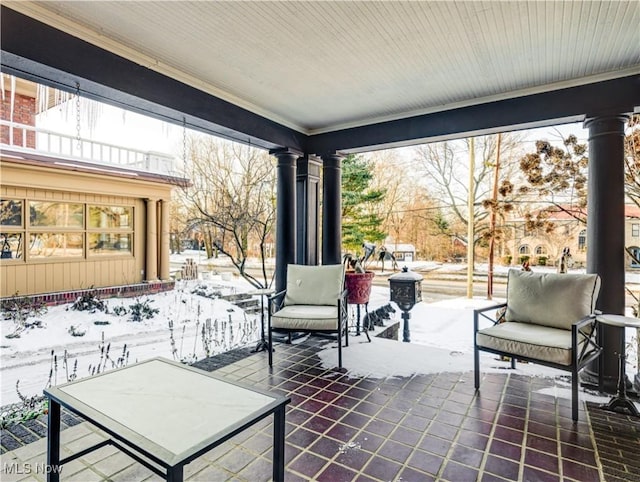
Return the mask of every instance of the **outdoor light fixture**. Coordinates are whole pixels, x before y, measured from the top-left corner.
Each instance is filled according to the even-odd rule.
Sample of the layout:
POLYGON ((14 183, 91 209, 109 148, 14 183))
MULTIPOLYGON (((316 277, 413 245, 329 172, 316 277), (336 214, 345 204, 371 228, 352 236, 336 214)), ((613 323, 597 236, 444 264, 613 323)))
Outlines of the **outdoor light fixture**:
POLYGON ((409 312, 415 304, 422 301, 421 284, 423 277, 417 273, 409 271, 405 265, 401 272, 389 277, 390 289, 390 297, 391 301, 395 302, 402 311, 402 317, 404 321, 403 328, 403 342, 410 342, 409 320, 410 316, 409 312))

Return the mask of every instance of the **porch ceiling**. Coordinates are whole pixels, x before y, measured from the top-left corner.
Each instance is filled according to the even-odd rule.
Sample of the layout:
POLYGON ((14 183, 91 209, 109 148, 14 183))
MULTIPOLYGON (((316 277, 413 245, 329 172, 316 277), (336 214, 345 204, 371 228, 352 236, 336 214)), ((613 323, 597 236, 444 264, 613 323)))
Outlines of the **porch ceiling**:
POLYGON ((340 130, 504 100, 640 74, 640 3, 636 1, 550 2, 528 1, 454 1, 342 2, 128 1, 19 1, 5 1, 6 6, 124 58, 228 102, 306 136, 331 133, 340 130))

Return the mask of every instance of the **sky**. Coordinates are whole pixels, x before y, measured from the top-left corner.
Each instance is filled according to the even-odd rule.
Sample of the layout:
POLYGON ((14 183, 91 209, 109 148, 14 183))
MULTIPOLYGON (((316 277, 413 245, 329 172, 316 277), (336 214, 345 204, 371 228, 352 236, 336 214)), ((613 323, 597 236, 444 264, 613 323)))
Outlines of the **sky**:
MULTIPOLYGON (((105 104, 100 104, 81 98, 81 137, 146 151, 153 151, 173 155, 178 158, 182 157, 184 129, 180 126, 155 119, 105 104)), ((77 135, 76 107, 74 99, 38 115, 37 126, 43 128, 64 133, 71 136, 77 135)), ((557 139, 557 130, 564 136, 574 134, 583 142, 587 142, 588 132, 583 126, 581 122, 552 127, 527 130, 526 138, 530 140, 532 149, 534 140, 542 138, 552 140, 557 139)), ((401 156, 410 156, 412 147, 397 148, 401 156)), ((195 131, 187 130, 187 136, 195 131)))
MULTIPOLYGON (((211 354, 242 346, 253 346, 259 338, 259 315, 249 315, 224 300, 207 298, 191 292, 198 286, 205 288, 205 292, 219 291, 224 294, 252 290, 247 282, 228 273, 203 276, 202 271, 208 261, 202 257, 201 262, 201 280, 177 283, 175 290, 145 297, 107 300, 111 313, 76 311, 65 305, 49 308, 46 314, 28 321, 40 320, 42 325, 22 332, 20 338, 5 338, 14 329, 9 321, 2 322, 0 353, 0 406, 17 402, 16 381, 20 381, 20 391, 27 396, 41 394, 47 383, 50 370, 54 368, 54 384, 64 383, 78 359, 77 375, 81 377, 89 375, 89 367, 101 363, 99 345, 110 345, 110 357, 115 360, 122 354, 126 344, 130 363, 158 356, 179 360, 192 361, 206 357, 201 334, 207 319, 211 320, 211 354), (160 311, 154 318, 140 322, 129 321, 129 316, 117 316, 112 312, 115 306, 128 307, 137 301, 145 302, 160 311), (84 336, 71 336, 71 325, 75 332, 84 332, 84 336), (57 357, 57 370, 52 362, 52 349, 57 357), (173 345, 168 321, 173 321, 173 345), (68 355, 66 368, 64 362, 65 349, 68 355)), ((483 298, 456 298, 432 303, 421 302, 412 309, 410 321, 411 343, 374 337, 383 329, 377 326, 370 344, 364 336, 350 336, 350 346, 343 351, 343 365, 352 375, 379 378, 443 372, 467 372, 473 370, 473 308, 492 303, 483 298)), ((516 372, 536 376, 553 376, 567 373, 533 364, 520 363, 516 372)), ((371 311, 390 302, 388 287, 373 286, 369 307, 371 311)), ((414 270, 466 270, 466 265, 415 262, 408 267, 414 270)), ((494 355, 482 353, 481 368, 483 372, 503 372, 508 364, 497 360, 494 355)), ((330 343, 319 354, 325 368, 334 367, 337 359, 337 343, 330 343)), ((556 396, 570 398, 570 387, 559 379, 556 396)), ((193 251, 171 257, 173 262, 180 262, 189 257, 198 261, 193 251)), ((628 373, 636 373, 636 358, 631 351, 628 360, 628 373)), ((391 320, 384 323, 401 322, 401 313, 398 309, 391 320)), ((634 330, 627 330, 627 341, 632 342, 634 330)), ((629 281, 640 283, 639 275, 629 281)), ((487 266, 477 265, 478 272, 487 266)), ((296 343, 305 343, 303 338, 296 343)))

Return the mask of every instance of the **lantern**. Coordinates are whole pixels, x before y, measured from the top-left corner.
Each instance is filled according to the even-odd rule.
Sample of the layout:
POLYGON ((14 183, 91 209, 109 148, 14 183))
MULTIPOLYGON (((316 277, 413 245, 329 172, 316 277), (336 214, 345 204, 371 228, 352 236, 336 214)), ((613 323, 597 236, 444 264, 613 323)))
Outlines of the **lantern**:
POLYGON ((391 301, 395 302, 402 311, 402 317, 404 321, 403 328, 403 342, 410 342, 409 322, 410 314, 409 312, 415 304, 422 301, 422 291, 421 284, 423 277, 417 273, 409 271, 405 265, 401 272, 389 277, 390 289, 390 297, 391 301))

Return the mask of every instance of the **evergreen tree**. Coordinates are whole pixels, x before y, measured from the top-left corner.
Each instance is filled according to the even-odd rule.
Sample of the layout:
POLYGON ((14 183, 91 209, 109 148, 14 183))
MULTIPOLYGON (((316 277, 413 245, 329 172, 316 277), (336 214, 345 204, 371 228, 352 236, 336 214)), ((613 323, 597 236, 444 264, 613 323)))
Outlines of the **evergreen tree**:
POLYGON ((376 206, 382 202, 386 194, 386 189, 373 189, 370 185, 373 178, 373 165, 364 158, 351 154, 342 161, 342 246, 347 252, 357 255, 362 251, 362 245, 365 241, 371 243, 377 243, 385 239, 386 235, 381 229, 382 219, 377 213, 376 206))

